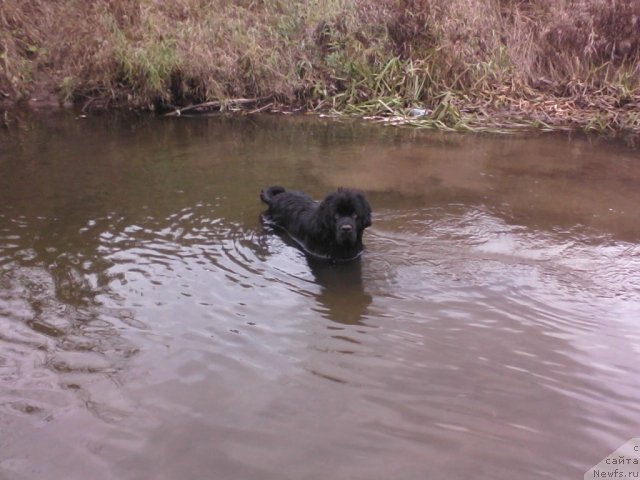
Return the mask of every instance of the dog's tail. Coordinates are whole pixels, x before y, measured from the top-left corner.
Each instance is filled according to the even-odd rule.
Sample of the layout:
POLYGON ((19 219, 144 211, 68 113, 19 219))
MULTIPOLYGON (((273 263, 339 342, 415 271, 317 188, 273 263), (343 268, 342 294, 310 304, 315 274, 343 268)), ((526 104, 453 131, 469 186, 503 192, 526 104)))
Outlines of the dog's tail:
POLYGON ((260 196, 261 200, 268 205, 271 205, 274 196, 278 195, 286 191, 284 187, 278 186, 271 186, 261 191, 260 196))

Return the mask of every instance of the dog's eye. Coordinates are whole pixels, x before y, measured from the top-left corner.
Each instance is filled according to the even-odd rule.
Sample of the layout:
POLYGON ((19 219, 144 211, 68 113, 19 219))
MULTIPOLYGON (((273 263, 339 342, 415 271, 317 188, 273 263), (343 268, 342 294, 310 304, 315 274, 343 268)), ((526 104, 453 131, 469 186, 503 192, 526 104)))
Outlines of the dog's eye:
POLYGON ((358 216, 355 212, 354 214, 353 212, 352 217, 354 220, 358 218, 358 216))

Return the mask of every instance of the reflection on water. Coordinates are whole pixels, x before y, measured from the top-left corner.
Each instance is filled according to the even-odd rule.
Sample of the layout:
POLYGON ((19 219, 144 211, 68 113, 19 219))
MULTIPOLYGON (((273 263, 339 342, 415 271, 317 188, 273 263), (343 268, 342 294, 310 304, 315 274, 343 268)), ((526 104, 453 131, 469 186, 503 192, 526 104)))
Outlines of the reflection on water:
POLYGON ((157 478, 262 478, 321 478, 329 463, 346 478, 576 478, 632 436, 638 436, 640 326, 640 166, 636 152, 618 144, 555 136, 503 137, 446 135, 303 118, 79 118, 58 114, 30 119, 12 131, 0 132, 0 463, 0 478, 157 478), (374 224, 365 234, 366 253, 355 263, 332 265, 314 260, 259 223, 261 187, 276 183, 304 190, 318 198, 341 185, 365 190, 374 209, 374 224))
MULTIPOLYGON (((291 286, 299 292, 306 292, 311 296, 315 297, 318 305, 312 309, 317 312, 324 318, 340 323, 351 325, 361 325, 366 316, 368 308, 372 301, 372 296, 365 291, 362 275, 362 259, 359 257, 352 261, 344 263, 333 263, 305 254, 305 259, 308 270, 311 274, 311 278, 300 278, 299 282, 291 286), (319 288, 319 292, 313 293, 304 288, 305 283, 313 289, 319 288)), ((277 228, 273 228, 265 224, 265 235, 271 234, 276 236, 292 249, 303 250, 288 234, 277 228)), ((301 265, 305 263, 300 259, 301 265)))
POLYGON ((367 313, 368 308, 372 301, 372 296, 365 291, 362 275, 362 259, 360 258, 348 263, 331 265, 308 257, 309 266, 316 284, 320 286, 320 293, 315 297, 319 305, 318 310, 324 317, 339 323, 354 325, 361 324, 367 313))

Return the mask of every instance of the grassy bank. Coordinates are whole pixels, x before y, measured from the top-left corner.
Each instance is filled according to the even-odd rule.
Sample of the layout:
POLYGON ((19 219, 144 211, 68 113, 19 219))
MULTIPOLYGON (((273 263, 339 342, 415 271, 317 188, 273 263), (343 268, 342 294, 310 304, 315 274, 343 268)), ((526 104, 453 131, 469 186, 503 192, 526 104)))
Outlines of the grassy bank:
POLYGON ((633 0, 187 0, 107 0, 93 3, 76 0, 0 0, 0 95, 5 105, 28 99, 81 104, 87 108, 124 107, 166 109, 207 101, 225 109, 231 99, 257 99, 247 104, 251 109, 272 106, 327 110, 411 122, 418 126, 465 130, 536 126, 549 129, 570 128, 616 132, 640 132, 640 2, 633 0), (413 107, 422 116, 404 117, 413 107))

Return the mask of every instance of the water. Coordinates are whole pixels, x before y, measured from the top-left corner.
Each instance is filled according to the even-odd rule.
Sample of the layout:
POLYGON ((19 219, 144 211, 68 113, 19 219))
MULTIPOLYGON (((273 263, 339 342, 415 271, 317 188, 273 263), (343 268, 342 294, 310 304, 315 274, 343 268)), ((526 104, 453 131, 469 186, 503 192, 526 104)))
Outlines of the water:
POLYGON ((301 117, 204 118, 79 118, 66 114, 40 114, 0 134, 0 479, 324 479, 581 478, 585 471, 630 438, 640 436, 640 163, 637 150, 605 141, 559 136, 461 136, 301 117), (273 183, 304 190, 317 198, 341 185, 365 190, 374 210, 374 225, 365 232, 366 253, 358 263, 332 266, 309 262, 298 249, 260 224, 259 190, 273 183))

